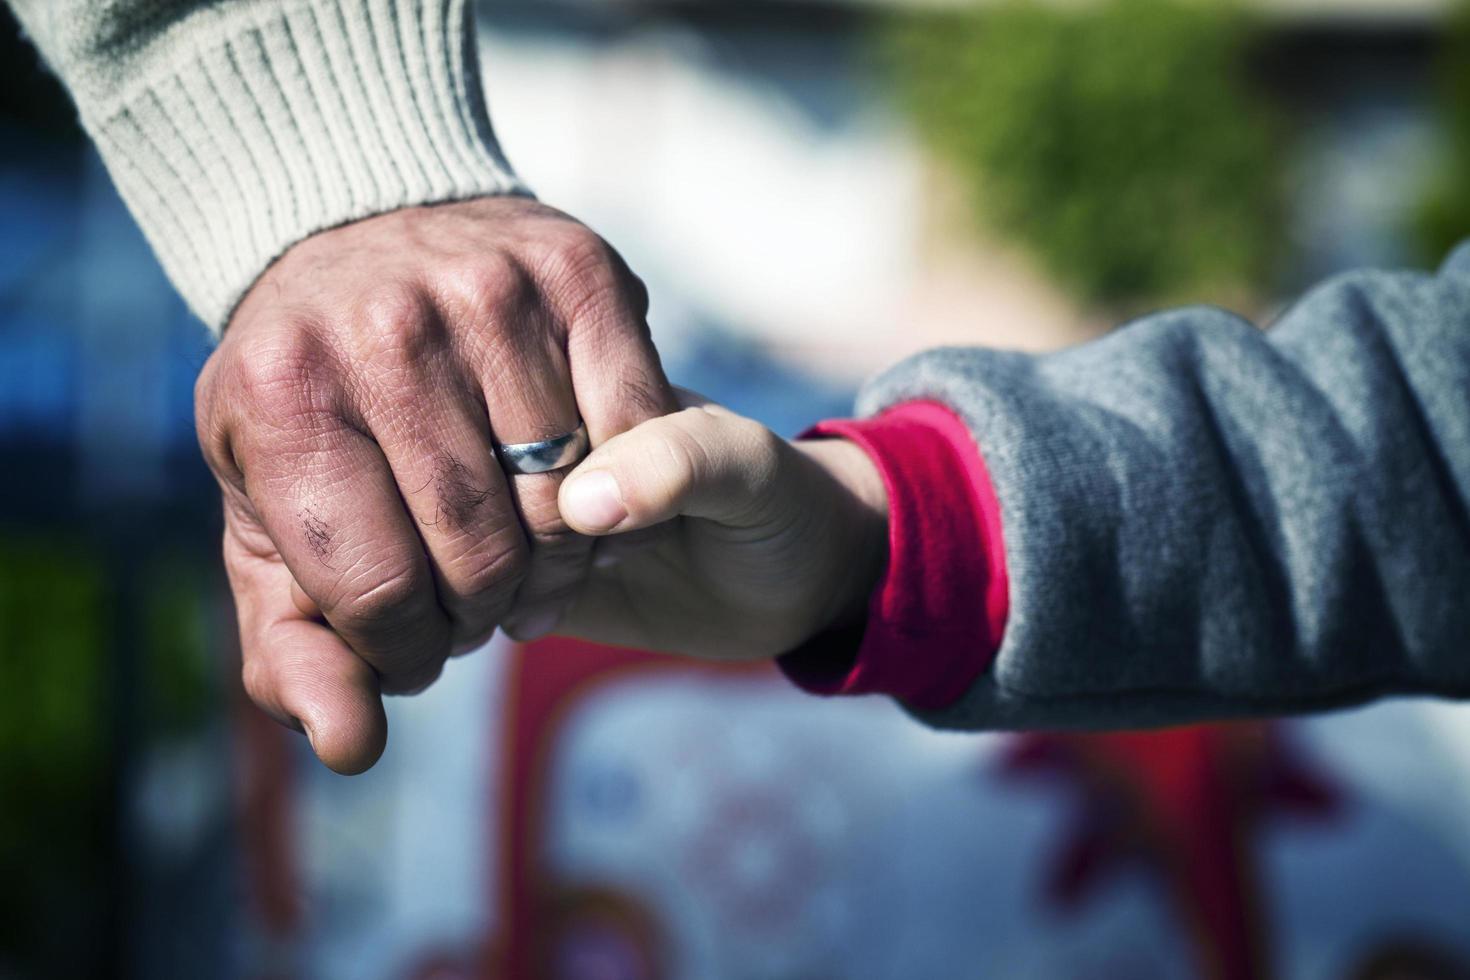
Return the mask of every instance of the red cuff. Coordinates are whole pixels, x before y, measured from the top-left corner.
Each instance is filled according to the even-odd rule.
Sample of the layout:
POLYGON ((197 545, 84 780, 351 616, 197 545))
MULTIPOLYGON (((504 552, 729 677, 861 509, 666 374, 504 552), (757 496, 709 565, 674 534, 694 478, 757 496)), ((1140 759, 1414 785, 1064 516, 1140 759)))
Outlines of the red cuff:
POLYGON ((777 660, 782 671, 799 686, 815 695, 887 693, 918 709, 933 710, 954 703, 989 666, 998 649, 1008 614, 1008 589, 999 508, 985 465, 965 424, 947 407, 934 401, 899 404, 873 419, 826 421, 810 429, 803 438, 842 436, 863 448, 877 465, 888 493, 890 561, 871 598, 867 624, 854 630, 826 632, 777 660))

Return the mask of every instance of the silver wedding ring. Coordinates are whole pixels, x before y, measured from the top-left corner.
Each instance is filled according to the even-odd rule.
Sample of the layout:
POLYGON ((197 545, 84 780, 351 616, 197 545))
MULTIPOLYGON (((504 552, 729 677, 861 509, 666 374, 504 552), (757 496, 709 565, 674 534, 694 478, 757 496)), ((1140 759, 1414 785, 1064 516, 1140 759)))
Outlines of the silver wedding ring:
POLYGON ((501 445, 497 447, 497 454, 505 472, 515 475, 543 473, 575 464, 588 454, 590 446, 587 430, 584 423, 569 433, 549 439, 535 442, 501 445))

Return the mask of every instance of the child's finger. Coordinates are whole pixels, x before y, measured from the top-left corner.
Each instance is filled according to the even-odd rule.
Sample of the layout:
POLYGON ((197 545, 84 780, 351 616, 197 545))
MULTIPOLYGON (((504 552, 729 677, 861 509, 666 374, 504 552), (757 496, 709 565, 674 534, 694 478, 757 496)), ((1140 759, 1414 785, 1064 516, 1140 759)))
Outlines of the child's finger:
POLYGON ((586 534, 622 533, 649 527, 678 516, 698 517, 735 525, 754 525, 764 517, 783 442, 763 426, 709 403, 646 422, 606 442, 581 463, 563 483, 558 501, 563 518, 575 529, 586 534))

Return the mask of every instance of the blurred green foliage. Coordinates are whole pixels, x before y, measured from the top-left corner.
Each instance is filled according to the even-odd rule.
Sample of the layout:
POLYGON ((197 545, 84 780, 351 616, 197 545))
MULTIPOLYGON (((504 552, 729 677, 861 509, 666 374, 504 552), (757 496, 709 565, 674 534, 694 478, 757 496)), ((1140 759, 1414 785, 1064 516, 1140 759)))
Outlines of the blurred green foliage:
POLYGON ((1435 178, 1431 181, 1418 214, 1418 236, 1426 262, 1437 262, 1456 244, 1470 234, 1470 0, 1462 0, 1452 10, 1437 63, 1438 103, 1444 142, 1444 155, 1435 178))
POLYGON ((217 576, 197 557, 163 552, 121 565, 94 541, 68 541, 56 534, 0 535, 0 767, 0 937, 0 972, 29 963, 47 968, 37 975, 82 975, 98 955, 97 938, 110 914, 112 864, 118 860, 115 735, 122 711, 141 737, 137 748, 197 733, 218 710, 220 700, 210 658, 218 625, 212 618, 212 598, 218 594, 217 576), (120 704, 115 657, 130 659, 136 704, 120 704))
POLYGON ((1252 24, 1238 10, 1207 0, 1107 0, 1071 7, 1012 1, 951 12, 902 16, 884 31, 901 99, 925 140, 960 173, 984 223, 1028 247, 1052 274, 1085 302, 1123 309, 1176 300, 1240 295, 1258 290, 1275 257, 1282 170, 1272 117, 1247 80, 1252 24))
POLYGON ((53 542, 0 540, 0 654, 5 666, 0 692, 0 880, 0 950, 32 950, 40 922, 71 919, 79 936, 95 934, 101 883, 98 869, 108 849, 111 825, 105 768, 108 716, 103 665, 99 660, 107 614, 102 568, 85 554, 53 542))
POLYGON ((218 626, 212 619, 208 605, 219 585, 212 576, 203 576, 196 563, 179 556, 167 556, 150 569, 144 601, 143 635, 146 661, 145 726, 154 737, 175 737, 199 731, 218 710, 220 701, 216 687, 217 673, 210 662, 218 626))
MULTIPOLYGON (((102 640, 103 595, 101 570, 85 556, 37 543, 0 543, 0 647, 7 661, 6 682, 0 689, 0 762, 7 787, 29 784, 44 786, 45 792, 75 799, 87 793, 103 760, 104 696, 96 653, 102 640)), ((24 837, 10 822, 15 816, 14 807, 0 808, 0 847, 24 837)))

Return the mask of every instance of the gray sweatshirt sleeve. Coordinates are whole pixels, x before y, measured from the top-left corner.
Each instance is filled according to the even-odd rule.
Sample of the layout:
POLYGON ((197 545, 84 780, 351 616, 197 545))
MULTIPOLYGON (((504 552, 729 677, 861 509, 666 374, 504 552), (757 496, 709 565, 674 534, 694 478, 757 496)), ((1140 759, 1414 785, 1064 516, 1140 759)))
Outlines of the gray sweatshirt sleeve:
POLYGON ((217 331, 257 276, 290 245, 316 231, 404 206, 522 190, 494 139, 481 91, 471 10, 465 0, 10 0, 24 27, 68 89, 117 186, 175 284, 196 313, 217 331))
POLYGON ((1042 357, 973 349, 931 351, 897 367, 868 386, 859 402, 863 415, 911 398, 938 399, 958 411, 973 433, 1000 500, 1011 610, 998 658, 956 705, 921 718, 945 729, 1141 726, 1334 707, 1396 692, 1470 697, 1470 245, 1465 245, 1437 276, 1362 271, 1318 287, 1267 332, 1214 308, 1188 309, 1147 317, 1089 345, 1042 357))

